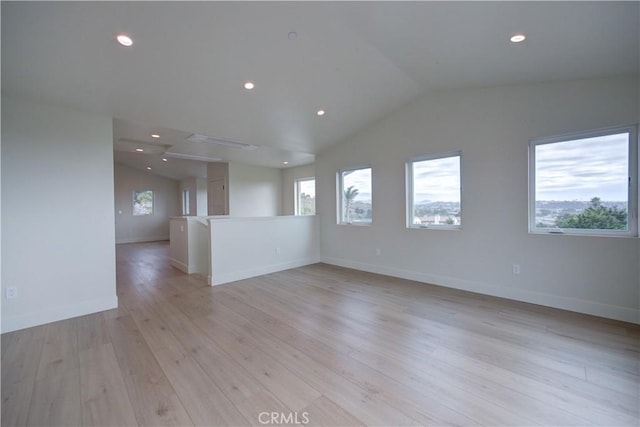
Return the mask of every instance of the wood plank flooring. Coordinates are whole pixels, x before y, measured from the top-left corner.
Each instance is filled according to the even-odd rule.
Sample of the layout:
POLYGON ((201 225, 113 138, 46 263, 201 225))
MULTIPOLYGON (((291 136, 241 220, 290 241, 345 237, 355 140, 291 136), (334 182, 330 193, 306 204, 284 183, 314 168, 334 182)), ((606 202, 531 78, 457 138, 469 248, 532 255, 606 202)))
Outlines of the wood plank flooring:
POLYGON ((2 335, 2 426, 36 425, 171 426, 196 425, 318 425, 335 426, 378 425, 566 425, 639 426, 640 326, 319 264, 214 287, 168 266, 168 243, 121 245, 117 247, 117 289, 120 305, 118 309, 2 335))

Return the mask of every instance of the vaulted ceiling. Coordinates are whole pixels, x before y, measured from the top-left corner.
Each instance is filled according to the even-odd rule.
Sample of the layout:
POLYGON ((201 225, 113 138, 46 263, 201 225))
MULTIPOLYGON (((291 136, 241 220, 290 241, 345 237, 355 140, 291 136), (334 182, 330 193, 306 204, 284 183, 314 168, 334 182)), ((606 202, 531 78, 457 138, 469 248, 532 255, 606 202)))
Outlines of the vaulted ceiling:
POLYGON ((203 163, 180 159, 161 160, 161 153, 135 153, 135 143, 163 144, 175 153, 276 167, 288 167, 312 162, 315 154, 343 140, 429 91, 638 73, 640 57, 640 8, 637 2, 161 2, 2 2, 2 93, 114 116, 115 161, 142 168, 154 161, 154 171, 177 179, 201 173, 203 163), (193 133, 259 146, 257 150, 243 150, 184 141, 193 133), (130 34, 135 44, 125 48, 114 41, 117 33, 130 34), (523 32, 528 38, 522 43, 510 43, 510 35, 523 32), (256 87, 250 91, 243 88, 245 81, 252 81, 256 87), (320 109, 326 110, 323 117, 315 113, 320 109))

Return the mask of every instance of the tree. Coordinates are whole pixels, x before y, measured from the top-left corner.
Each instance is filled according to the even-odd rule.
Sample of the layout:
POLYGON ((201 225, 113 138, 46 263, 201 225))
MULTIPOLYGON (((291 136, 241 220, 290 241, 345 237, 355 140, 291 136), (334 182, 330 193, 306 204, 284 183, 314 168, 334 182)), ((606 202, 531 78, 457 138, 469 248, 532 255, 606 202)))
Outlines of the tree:
POLYGON ((304 192, 300 194, 300 199, 299 201, 300 205, 299 210, 301 215, 315 215, 315 197, 312 197, 304 192))
POLYGON ((356 196, 358 195, 359 191, 358 189, 354 188, 354 186, 350 186, 344 191, 345 207, 345 219, 347 223, 351 222, 351 211, 353 202, 356 196))
POLYGON ((616 205, 610 208, 603 206, 600 197, 595 197, 590 200, 591 204, 582 212, 578 214, 570 214, 564 215, 556 219, 556 226, 560 228, 587 229, 626 229, 627 225, 627 211, 618 209, 616 205))

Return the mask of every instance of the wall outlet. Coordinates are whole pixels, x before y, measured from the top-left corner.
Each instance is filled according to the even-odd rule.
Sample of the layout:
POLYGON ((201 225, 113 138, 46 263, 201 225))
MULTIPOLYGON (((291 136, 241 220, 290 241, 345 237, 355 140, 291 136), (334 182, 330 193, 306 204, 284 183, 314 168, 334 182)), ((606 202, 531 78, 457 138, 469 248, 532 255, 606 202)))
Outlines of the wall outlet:
POLYGON ((18 291, 16 287, 7 287, 5 293, 6 291, 6 299, 14 299, 18 297, 18 291))
POLYGON ((379 248, 378 247, 375 251, 376 256, 380 256, 381 254, 381 249, 379 248))
POLYGON ((513 266, 512 270, 514 275, 519 275, 521 271, 520 265, 518 264, 513 264, 513 266))
POLYGON ((280 247, 276 247, 275 251, 278 256, 281 252, 281 248, 280 247))

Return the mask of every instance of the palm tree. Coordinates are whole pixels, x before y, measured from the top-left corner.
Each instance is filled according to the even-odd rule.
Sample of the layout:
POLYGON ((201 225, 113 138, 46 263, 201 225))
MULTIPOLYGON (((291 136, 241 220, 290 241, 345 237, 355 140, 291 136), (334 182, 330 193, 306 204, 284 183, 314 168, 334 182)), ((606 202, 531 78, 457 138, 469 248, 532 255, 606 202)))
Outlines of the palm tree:
POLYGON ((344 191, 345 207, 345 219, 347 223, 351 223, 351 214, 352 204, 356 196, 358 195, 359 191, 358 189, 354 188, 354 186, 350 186, 344 191))

